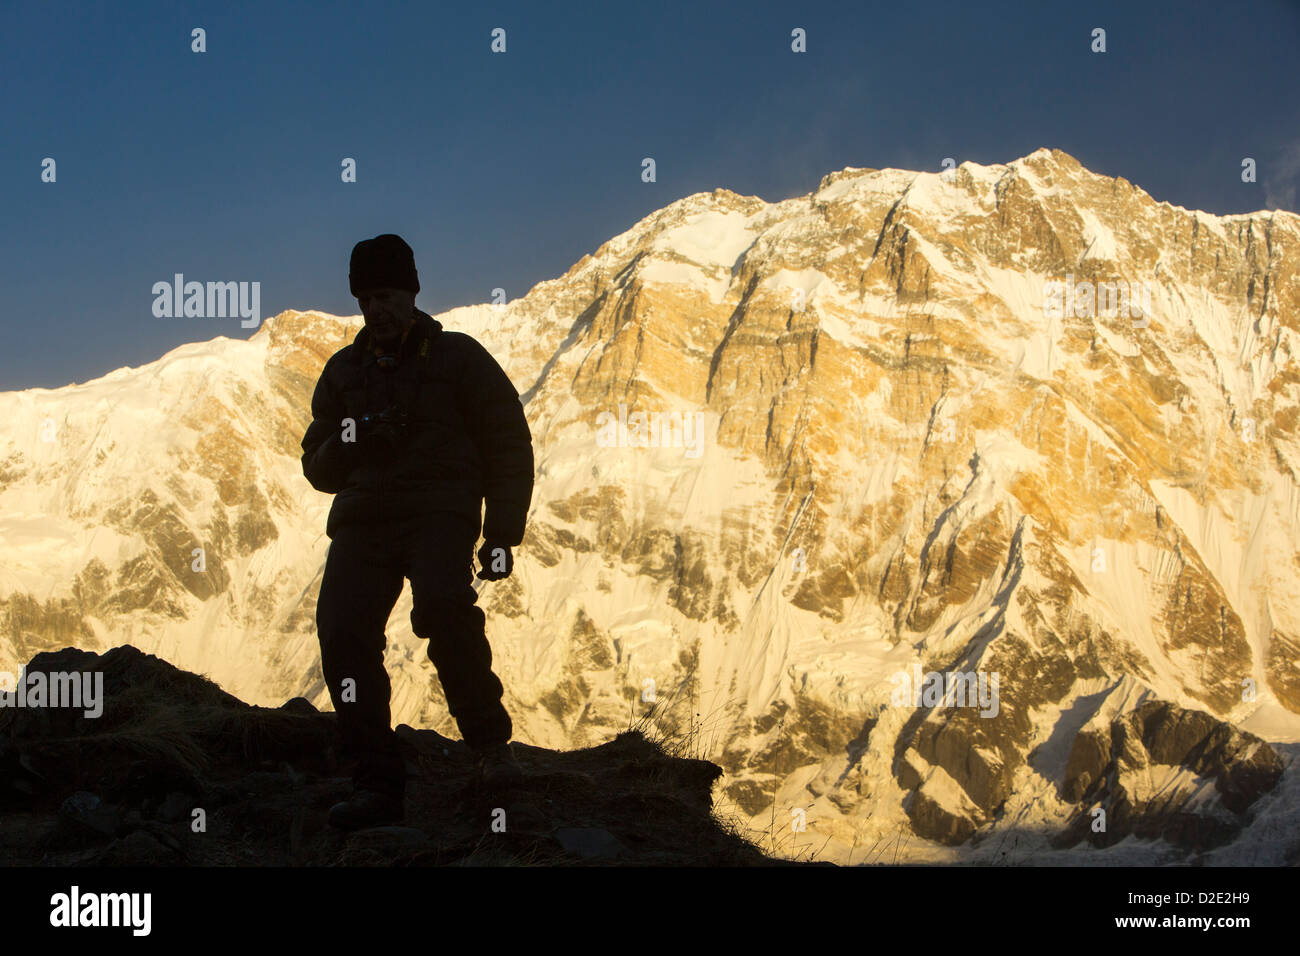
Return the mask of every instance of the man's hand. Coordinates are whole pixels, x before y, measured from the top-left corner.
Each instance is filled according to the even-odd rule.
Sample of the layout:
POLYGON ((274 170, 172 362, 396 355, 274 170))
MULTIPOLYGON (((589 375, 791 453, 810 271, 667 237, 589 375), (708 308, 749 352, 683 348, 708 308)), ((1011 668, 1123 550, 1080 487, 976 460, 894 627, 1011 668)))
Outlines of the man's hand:
POLYGON ((496 542, 486 541, 476 554, 481 567, 477 575, 478 578, 490 581, 500 580, 509 576, 513 569, 513 559, 510 547, 496 542))
POLYGON ((405 437, 403 428, 390 422, 379 420, 374 416, 363 416, 359 419, 344 419, 343 433, 340 437, 341 446, 351 455, 361 455, 366 456, 377 455, 390 456, 396 453, 403 445, 405 437))
POLYGON ((363 427, 360 432, 361 441, 360 445, 364 450, 384 455, 392 455, 403 445, 404 435, 399 427, 387 422, 378 422, 363 427))

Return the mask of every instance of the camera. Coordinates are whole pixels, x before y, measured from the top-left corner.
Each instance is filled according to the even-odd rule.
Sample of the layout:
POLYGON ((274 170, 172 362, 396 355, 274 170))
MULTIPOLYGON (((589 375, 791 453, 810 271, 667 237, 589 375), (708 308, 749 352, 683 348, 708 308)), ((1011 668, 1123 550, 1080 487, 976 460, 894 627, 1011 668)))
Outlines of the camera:
POLYGON ((391 405, 377 413, 364 413, 359 420, 359 424, 367 429, 377 425, 388 425, 400 429, 405 429, 409 423, 409 415, 405 410, 396 405, 391 405))
POLYGON ((366 413, 359 418, 358 425, 367 442, 395 452, 405 441, 410 420, 408 413, 398 405, 391 405, 377 413, 366 413))

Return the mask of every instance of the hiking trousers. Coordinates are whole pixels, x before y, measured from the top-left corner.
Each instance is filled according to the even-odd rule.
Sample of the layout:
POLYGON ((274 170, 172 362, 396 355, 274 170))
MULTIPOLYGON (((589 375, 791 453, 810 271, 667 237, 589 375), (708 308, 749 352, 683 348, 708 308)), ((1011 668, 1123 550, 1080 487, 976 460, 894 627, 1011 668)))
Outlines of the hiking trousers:
POLYGON ((485 634, 485 617, 472 584, 474 547, 480 531, 479 519, 449 511, 377 524, 350 524, 336 529, 329 548, 317 606, 317 625, 323 672, 335 710, 344 752, 359 757, 353 780, 357 788, 403 795, 406 774, 391 725, 389 676, 384 665, 385 627, 406 578, 411 582, 413 601, 411 624, 415 635, 428 641, 427 653, 437 672, 450 711, 467 746, 482 750, 510 740, 513 724, 502 703, 503 685, 493 672, 491 650, 485 634))

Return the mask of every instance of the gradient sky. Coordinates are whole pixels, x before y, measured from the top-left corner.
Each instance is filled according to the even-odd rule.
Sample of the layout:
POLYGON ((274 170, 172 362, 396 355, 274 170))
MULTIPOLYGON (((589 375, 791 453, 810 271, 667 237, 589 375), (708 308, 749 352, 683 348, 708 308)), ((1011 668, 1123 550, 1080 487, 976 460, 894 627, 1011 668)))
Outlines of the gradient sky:
POLYGON ((674 2, 604 3, 193 2, 69 3, 0 1, 0 282, 4 290, 0 390, 59 386, 152 360, 183 342, 253 334, 236 319, 154 318, 152 285, 179 272, 197 281, 260 281, 262 317, 290 308, 357 314, 345 275, 352 244, 381 232, 398 232, 414 247, 423 287, 416 304, 431 313, 488 299, 497 285, 515 299, 655 210, 685 195, 721 187, 775 201, 811 192, 824 174, 847 166, 938 170, 944 156, 987 164, 1011 161, 1043 145, 1063 149, 1095 172, 1126 177, 1160 200, 1221 214, 1296 207, 1300 167, 1300 0, 1073 3, 674 2), (807 30, 808 53, 790 53, 790 30, 807 30), (340 182, 342 158, 358 160, 358 183, 340 182), (1258 183, 1239 180, 1245 155, 1259 162, 1258 183), (490 53, 490 31, 507 29, 507 53, 490 53), (1106 28, 1108 53, 1090 52, 1091 30, 1106 28), (190 52, 190 30, 207 30, 207 53, 190 52), (57 184, 39 178, 45 156, 57 160, 57 184), (658 182, 642 183, 640 162, 656 159, 658 182))

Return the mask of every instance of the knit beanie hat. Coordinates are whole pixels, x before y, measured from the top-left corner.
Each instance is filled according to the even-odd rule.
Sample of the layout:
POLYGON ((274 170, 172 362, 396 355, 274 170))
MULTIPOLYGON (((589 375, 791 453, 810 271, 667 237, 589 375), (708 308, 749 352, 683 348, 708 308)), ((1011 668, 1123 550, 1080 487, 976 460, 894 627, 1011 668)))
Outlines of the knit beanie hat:
POLYGON ((420 289, 412 249, 402 238, 394 234, 383 234, 374 238, 357 242, 351 254, 349 272, 350 291, 354 297, 368 289, 383 287, 406 289, 418 293, 420 289))

